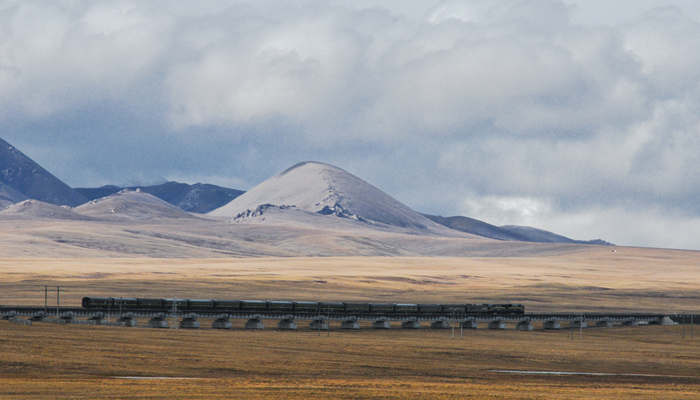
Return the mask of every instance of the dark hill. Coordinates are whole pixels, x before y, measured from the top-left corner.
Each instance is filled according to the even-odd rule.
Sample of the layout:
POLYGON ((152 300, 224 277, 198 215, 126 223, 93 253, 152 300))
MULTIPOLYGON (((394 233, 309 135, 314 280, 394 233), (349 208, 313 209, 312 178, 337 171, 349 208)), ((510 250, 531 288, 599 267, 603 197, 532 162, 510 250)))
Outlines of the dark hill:
POLYGON ((167 182, 159 185, 143 186, 120 187, 112 185, 108 185, 97 188, 77 188, 76 190, 89 200, 93 200, 99 198, 111 195, 124 189, 133 190, 139 190, 159 198, 186 211, 198 213, 205 213, 224 205, 239 196, 245 192, 239 190, 217 186, 217 185, 197 183, 192 185, 184 183, 174 182, 167 182))
POLYGON ((512 225, 504 226, 497 226, 472 218, 461 216, 446 217, 423 214, 428 218, 438 223, 446 226, 452 229, 489 238, 502 240, 549 243, 571 243, 605 245, 611 245, 611 243, 598 239, 587 241, 576 240, 544 230, 525 226, 516 226, 512 225))
POLYGON ((64 205, 75 206, 88 201, 85 197, 71 188, 13 146, 0 138, 0 183, 8 186, 15 191, 26 197, 57 205, 64 205))

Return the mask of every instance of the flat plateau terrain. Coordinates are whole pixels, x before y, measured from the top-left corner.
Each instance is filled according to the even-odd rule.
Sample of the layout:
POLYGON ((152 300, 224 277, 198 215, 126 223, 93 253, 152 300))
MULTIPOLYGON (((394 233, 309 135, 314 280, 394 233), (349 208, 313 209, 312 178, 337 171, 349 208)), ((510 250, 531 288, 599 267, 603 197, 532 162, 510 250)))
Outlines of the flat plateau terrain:
MULTIPOLYGON (((450 330, 332 331, 328 336, 304 329, 294 332, 240 330, 244 321, 236 320, 233 331, 126 328, 38 323, 27 327, 0 320, 0 399, 108 399, 348 398, 395 399, 536 398, 695 399, 700 397, 700 339, 690 339, 681 325, 584 329, 582 337, 567 330, 525 332, 477 330, 452 338, 450 330), (521 370, 607 373, 616 375, 513 375, 493 370, 521 370)), ((461 257, 159 258, 0 258, 0 304, 44 304, 43 285, 61 285, 61 304, 77 306, 84 295, 94 296, 394 301, 399 302, 524 302, 527 311, 598 311, 697 312, 700 301, 700 252, 614 247, 581 246, 580 250, 557 255, 521 257, 461 257)), ((55 304, 55 292, 49 292, 49 305, 55 304)))
MULTIPOLYGON (((526 311, 589 311, 700 312, 700 252, 618 247, 581 246, 581 250, 558 255, 522 257, 329 257, 172 259, 138 258, 0 258, 0 304, 44 304, 43 285, 62 286, 61 304, 78 306, 82 296, 165 297, 239 299, 346 300, 400 302, 510 302, 526 304, 526 311)), ((49 305, 55 304, 55 289, 50 290, 49 305)))
POLYGON ((474 399, 497 398, 524 399, 697 399, 700 394, 700 339, 681 338, 681 326, 585 329, 581 338, 576 331, 572 339, 569 331, 465 331, 463 337, 452 337, 449 330, 364 330, 353 332, 333 331, 328 335, 306 330, 294 332, 266 331, 164 330, 36 323, 27 327, 0 320, 0 399, 228 399, 232 398, 327 399, 474 399), (534 375, 506 374, 495 370, 590 372, 614 375, 534 375))

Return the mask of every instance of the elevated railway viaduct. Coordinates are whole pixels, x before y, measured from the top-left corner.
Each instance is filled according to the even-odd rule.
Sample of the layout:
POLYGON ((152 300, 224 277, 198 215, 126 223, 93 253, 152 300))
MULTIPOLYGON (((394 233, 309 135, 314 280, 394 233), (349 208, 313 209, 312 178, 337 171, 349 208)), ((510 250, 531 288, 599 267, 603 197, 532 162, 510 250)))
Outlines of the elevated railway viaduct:
POLYGON ((454 327, 466 329, 486 328, 491 329, 501 329, 534 330, 533 322, 540 321, 543 329, 584 328, 592 326, 603 327, 659 324, 664 325, 696 323, 700 318, 700 314, 625 313, 603 312, 586 312, 534 313, 510 314, 439 312, 430 313, 392 312, 368 313, 329 311, 321 309, 316 312, 280 312, 260 310, 219 312, 215 311, 186 311, 154 309, 125 310, 112 308, 52 307, 22 306, 0 306, 0 318, 28 324, 39 321, 65 323, 77 323, 122 326, 139 326, 140 321, 147 321, 143 326, 158 328, 171 328, 171 320, 179 321, 175 327, 195 329, 201 327, 200 320, 210 320, 212 329, 229 329, 233 327, 232 320, 245 320, 245 329, 265 329, 264 321, 276 321, 276 328, 283 330, 297 330, 301 321, 307 322, 309 329, 328 330, 332 321, 340 322, 340 329, 360 329, 361 320, 375 329, 390 329, 393 323, 400 323, 402 328, 411 329, 426 327, 441 329, 454 327))

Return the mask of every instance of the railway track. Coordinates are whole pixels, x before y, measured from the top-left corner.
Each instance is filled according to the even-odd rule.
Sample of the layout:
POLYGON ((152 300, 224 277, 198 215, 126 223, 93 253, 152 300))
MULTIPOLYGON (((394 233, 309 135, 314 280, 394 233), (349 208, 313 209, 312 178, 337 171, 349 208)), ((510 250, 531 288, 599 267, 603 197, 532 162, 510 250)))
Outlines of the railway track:
POLYGON ((432 313, 428 314, 420 313, 364 313, 342 312, 275 312, 262 310, 248 311, 215 312, 201 311, 176 311, 160 309, 140 309, 136 310, 107 308, 89 309, 78 307, 7 306, 0 306, 0 316, 30 316, 44 313, 48 316, 72 315, 76 317, 88 317, 107 314, 114 316, 129 314, 139 317, 151 317, 157 315, 165 315, 169 317, 181 317, 187 315, 193 315, 199 318, 216 318, 226 315, 236 319, 257 317, 265 319, 288 319, 311 320, 321 318, 332 320, 342 320, 352 318, 371 321, 379 319, 394 321, 416 320, 421 321, 447 320, 458 321, 467 319, 486 320, 501 319, 511 321, 531 320, 536 321, 556 320, 567 321, 579 320, 596 321, 607 319, 613 321, 631 320, 644 321, 652 321, 660 318, 667 317, 678 323, 697 323, 700 319, 700 314, 682 313, 641 313, 619 312, 570 312, 530 313, 507 315, 484 313, 432 313))

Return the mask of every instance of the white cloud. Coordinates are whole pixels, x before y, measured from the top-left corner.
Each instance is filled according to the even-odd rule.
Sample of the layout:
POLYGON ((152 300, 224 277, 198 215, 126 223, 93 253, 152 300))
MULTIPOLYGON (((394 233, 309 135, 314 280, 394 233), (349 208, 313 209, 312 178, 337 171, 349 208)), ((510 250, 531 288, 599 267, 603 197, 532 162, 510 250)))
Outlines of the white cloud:
MULTIPOLYGON (((606 224, 589 213, 616 213, 629 224, 628 233, 649 244, 662 241, 626 210, 655 210, 652 220, 661 225, 676 224, 693 233, 693 228, 681 220, 696 221, 700 211, 700 114, 700 27, 696 5, 677 0, 670 9, 661 2, 645 1, 643 8, 626 1, 615 15, 603 15, 608 3, 543 0, 400 2, 291 2, 213 1, 173 4, 163 1, 52 1, 0 1, 0 124, 9 137, 23 135, 26 143, 69 141, 75 154, 55 161, 58 174, 94 177, 99 168, 136 175, 214 177, 232 182, 249 182, 285 168, 295 157, 323 159, 357 167, 364 177, 394 193, 408 196, 400 199, 429 212, 475 212, 494 222, 542 221, 566 232, 563 215, 582 215, 576 233, 598 235, 594 223, 606 224), (101 142, 116 146, 127 141, 128 157, 96 148, 101 142), (147 156, 158 148, 158 157, 147 156)), ((700 247, 700 242, 690 239, 678 245, 700 247)))

